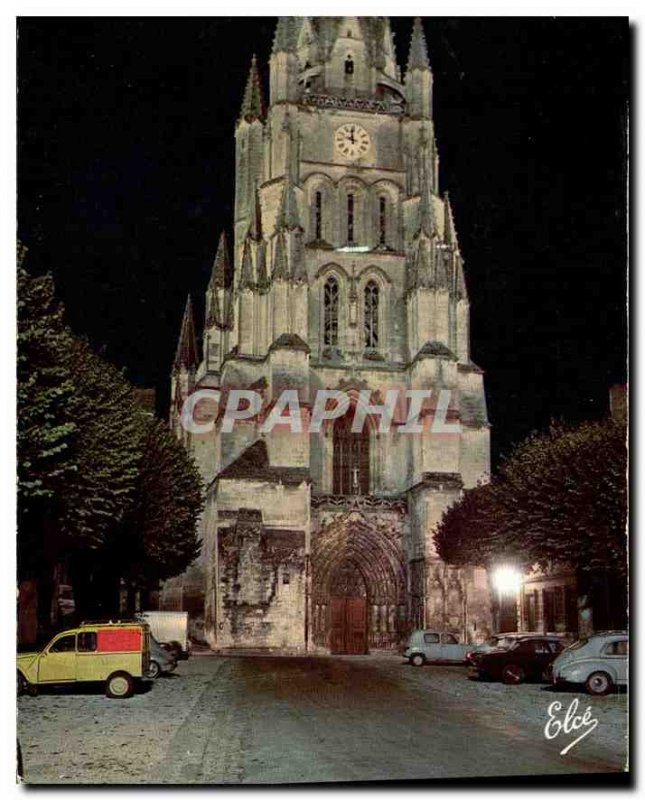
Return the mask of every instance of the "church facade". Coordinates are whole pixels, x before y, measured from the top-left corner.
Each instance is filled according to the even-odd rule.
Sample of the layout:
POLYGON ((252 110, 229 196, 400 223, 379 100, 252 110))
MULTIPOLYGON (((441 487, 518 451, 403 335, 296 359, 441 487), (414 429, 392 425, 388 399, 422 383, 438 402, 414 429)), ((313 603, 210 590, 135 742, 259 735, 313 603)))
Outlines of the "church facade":
POLYGON ((491 629, 491 598, 485 569, 448 567, 436 555, 432 533, 445 508, 489 473, 489 430, 482 370, 470 360, 469 303, 461 254, 448 195, 440 192, 439 165, 432 111, 432 74, 421 20, 415 19, 404 78, 398 63, 387 17, 307 18, 282 17, 278 21, 269 65, 270 95, 266 106, 257 63, 252 63, 235 132, 236 176, 233 231, 221 235, 206 296, 205 325, 198 349, 190 299, 186 308, 172 375, 171 425, 194 457, 205 483, 206 507, 201 524, 202 554, 188 574, 164 586, 162 608, 187 607, 207 642, 215 649, 250 648, 300 652, 360 653, 398 647, 412 627, 451 629, 468 641, 480 641, 491 629), (187 431, 181 416, 187 399, 200 390, 218 391, 224 399, 234 390, 247 390, 262 399, 262 411, 231 426, 218 408, 199 432, 187 431), (310 430, 311 409, 319 392, 340 392, 349 399, 346 412, 310 430), (262 425, 286 389, 296 399, 301 426, 262 425), (412 403, 408 390, 425 390, 414 434, 405 429, 412 403), (408 399, 392 408, 390 425, 380 425, 391 390, 408 399), (351 424, 359 408, 365 420, 361 431, 351 424), (444 426, 429 424, 440 413, 444 426))

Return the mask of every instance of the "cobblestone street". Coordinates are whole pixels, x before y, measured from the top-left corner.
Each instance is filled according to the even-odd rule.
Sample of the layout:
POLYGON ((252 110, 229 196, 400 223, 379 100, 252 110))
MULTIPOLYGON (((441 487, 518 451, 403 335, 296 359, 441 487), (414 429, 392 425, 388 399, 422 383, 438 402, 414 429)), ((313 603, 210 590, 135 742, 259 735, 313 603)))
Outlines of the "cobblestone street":
POLYGON ((627 694, 593 698, 573 692, 555 692, 543 685, 508 686, 471 680, 463 667, 427 666, 417 670, 396 657, 275 658, 197 656, 180 664, 175 675, 160 678, 152 687, 125 701, 109 700, 101 692, 51 691, 20 697, 18 729, 27 783, 240 783, 325 782, 621 771, 626 761, 627 694), (564 757, 558 754, 577 735, 569 734, 547 741, 543 732, 549 704, 560 699, 564 711, 577 696, 582 712, 589 705, 599 725, 564 757))

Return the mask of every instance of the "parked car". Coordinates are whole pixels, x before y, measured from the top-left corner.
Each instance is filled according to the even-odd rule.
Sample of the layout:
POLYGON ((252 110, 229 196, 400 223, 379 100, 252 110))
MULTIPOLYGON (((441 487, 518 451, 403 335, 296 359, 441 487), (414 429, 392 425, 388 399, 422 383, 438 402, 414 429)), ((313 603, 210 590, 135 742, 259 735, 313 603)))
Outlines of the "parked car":
POLYGON ((178 660, 184 660, 189 658, 191 646, 188 636, 188 612, 182 611, 143 611, 136 615, 137 619, 148 624, 152 634, 165 649, 173 651, 178 660))
POLYGON ((147 625, 139 623, 83 623, 77 628, 64 631, 58 634, 39 652, 22 653, 17 656, 17 680, 19 693, 26 691, 35 692, 40 685, 70 684, 76 682, 104 682, 106 695, 112 698, 126 698, 133 694, 136 681, 144 676, 148 668, 150 657, 150 633, 147 625))
POLYGON ((557 684, 584 684, 587 692, 593 695, 604 695, 613 690, 615 686, 627 685, 629 644, 628 636, 625 631, 616 631, 595 634, 576 642, 561 653, 552 664, 552 683, 557 684))
POLYGON ((474 646, 466 652, 466 660, 472 664, 474 656, 481 653, 486 653, 498 648, 507 648, 519 638, 527 638, 532 636, 539 637, 543 635, 538 633, 520 632, 508 632, 495 634, 491 636, 482 643, 474 646))
POLYGON ((507 646, 495 648, 487 652, 472 655, 472 664, 482 678, 497 680, 501 679, 505 684, 518 684, 527 679, 541 679, 549 665, 563 649, 563 645, 560 639, 556 637, 537 636, 529 635, 517 639, 507 646))
POLYGON ((465 644, 460 644, 456 635, 448 631, 428 630, 415 630, 410 636, 403 654, 413 666, 422 666, 426 661, 437 662, 454 662, 465 663, 465 655, 470 646, 465 644))
POLYGON ((173 652, 165 648, 151 635, 150 638, 150 655, 149 666, 145 673, 146 677, 155 680, 160 674, 173 672, 177 665, 177 659, 173 652))

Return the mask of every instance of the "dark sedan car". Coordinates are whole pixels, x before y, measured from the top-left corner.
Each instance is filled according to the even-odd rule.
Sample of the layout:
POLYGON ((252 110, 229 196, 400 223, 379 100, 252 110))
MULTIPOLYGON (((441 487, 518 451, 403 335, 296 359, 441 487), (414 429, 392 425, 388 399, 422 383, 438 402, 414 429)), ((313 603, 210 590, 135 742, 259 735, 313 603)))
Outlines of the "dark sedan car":
POLYGON ((527 679, 541 679, 550 664, 563 649, 563 643, 557 638, 531 636, 518 639, 508 647, 495 649, 482 653, 473 654, 472 661, 481 678, 497 680, 501 679, 505 684, 518 684, 527 679))

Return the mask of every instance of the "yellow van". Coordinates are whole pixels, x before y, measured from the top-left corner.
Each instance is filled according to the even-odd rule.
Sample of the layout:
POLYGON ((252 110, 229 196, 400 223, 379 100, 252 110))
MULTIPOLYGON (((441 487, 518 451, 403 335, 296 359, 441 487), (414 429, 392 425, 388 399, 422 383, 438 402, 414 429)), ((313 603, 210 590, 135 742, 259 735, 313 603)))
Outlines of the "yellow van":
POLYGON ((113 698, 125 698, 133 695, 135 680, 143 677, 148 669, 150 657, 150 634, 148 625, 144 623, 109 622, 105 623, 82 623, 80 627, 57 634, 40 652, 22 653, 17 656, 17 677, 19 694, 25 691, 35 692, 39 685, 69 684, 75 682, 104 682, 107 696, 113 698))

